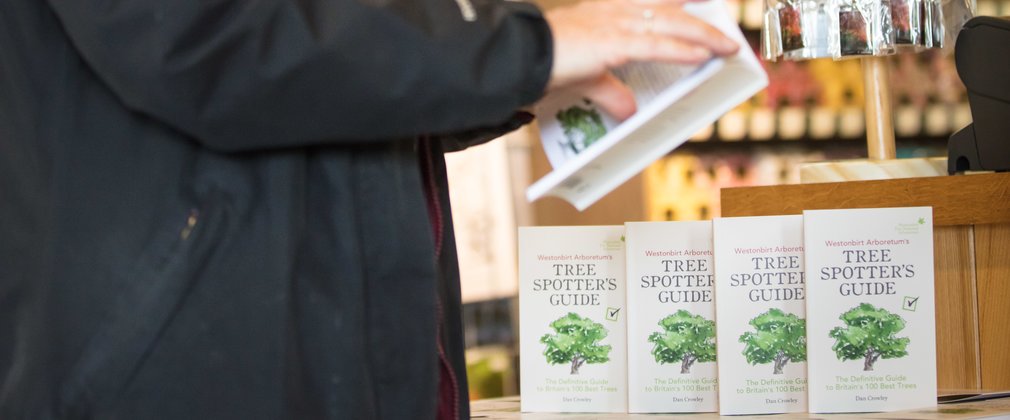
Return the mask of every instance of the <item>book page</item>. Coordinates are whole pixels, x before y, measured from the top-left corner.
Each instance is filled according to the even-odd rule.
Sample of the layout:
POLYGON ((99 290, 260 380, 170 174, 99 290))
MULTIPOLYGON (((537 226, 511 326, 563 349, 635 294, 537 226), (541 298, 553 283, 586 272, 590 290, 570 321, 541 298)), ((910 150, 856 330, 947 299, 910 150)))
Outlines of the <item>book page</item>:
POLYGON ((540 127, 544 150, 554 170, 530 186, 526 194, 531 201, 546 195, 551 195, 567 200, 577 209, 582 210, 684 142, 693 134, 768 85, 767 76, 737 25, 730 17, 722 0, 685 4, 685 10, 715 26, 742 46, 735 56, 713 59, 699 66, 682 66, 654 63, 633 63, 614 72, 632 87, 639 108, 634 115, 620 123, 574 92, 555 94, 541 102, 535 109, 540 127))
MULTIPOLYGON (((587 99, 580 96, 569 94, 563 94, 553 98, 549 98, 538 106, 536 112, 540 127, 544 150, 553 167, 557 167, 591 147, 619 124, 614 118, 587 99)), ((653 114, 657 111, 649 109, 659 95, 677 85, 681 86, 683 90, 696 86, 702 82, 707 73, 698 71, 701 66, 691 66, 657 63, 632 63, 613 71, 614 75, 623 82, 632 90, 640 113, 653 114)))
POLYGON ((655 98, 660 93, 667 87, 675 83, 680 79, 687 76, 697 68, 697 66, 686 66, 657 63, 634 63, 618 69, 614 71, 615 76, 625 82, 634 91, 637 103, 641 106, 648 106, 655 98))

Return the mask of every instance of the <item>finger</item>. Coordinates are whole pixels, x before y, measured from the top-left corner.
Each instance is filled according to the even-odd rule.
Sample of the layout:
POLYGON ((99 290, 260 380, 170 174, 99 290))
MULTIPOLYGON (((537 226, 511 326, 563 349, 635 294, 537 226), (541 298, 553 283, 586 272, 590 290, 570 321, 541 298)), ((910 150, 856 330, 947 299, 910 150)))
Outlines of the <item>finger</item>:
POLYGON ((639 5, 644 6, 669 5, 681 5, 688 2, 707 1, 705 0, 631 0, 631 4, 639 5))
POLYGON ((625 120, 636 112, 637 107, 633 93, 630 88, 610 73, 608 72, 594 80, 580 85, 574 88, 581 92, 583 96, 589 99, 595 104, 612 116, 619 120, 625 120))
POLYGON ((652 36, 630 35, 620 38, 621 42, 624 62, 614 64, 609 67, 616 67, 630 61, 656 61, 681 64, 699 64, 711 58, 713 54, 708 48, 695 44, 668 37, 654 35, 652 36))
POLYGON ((717 28, 702 20, 688 13, 681 8, 668 15, 662 14, 657 15, 652 24, 652 32, 658 34, 672 36, 680 39, 699 44, 708 48, 718 55, 729 55, 737 52, 740 47, 739 43, 726 35, 717 28))
POLYGON ((652 8, 643 8, 638 11, 639 15, 633 15, 623 20, 624 28, 635 34, 644 35, 661 35, 668 36, 699 45, 709 49, 717 55, 729 55, 735 53, 739 48, 739 44, 715 27, 700 19, 691 15, 679 7, 669 7, 657 6, 652 8))

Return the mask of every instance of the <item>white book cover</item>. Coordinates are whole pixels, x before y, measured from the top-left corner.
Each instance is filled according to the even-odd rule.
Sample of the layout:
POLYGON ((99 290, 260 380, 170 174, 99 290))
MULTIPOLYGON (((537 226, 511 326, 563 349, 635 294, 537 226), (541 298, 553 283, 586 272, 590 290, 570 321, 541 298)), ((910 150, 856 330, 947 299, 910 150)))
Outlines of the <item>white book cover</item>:
POLYGON ((625 277, 625 247, 623 226, 574 226, 570 227, 520 227, 519 234, 520 375, 521 411, 526 412, 551 412, 622 413, 627 411, 625 277))
POLYGON ((788 413, 805 412, 807 408, 806 322, 803 221, 802 215, 720 218, 713 221, 717 323, 717 343, 720 415, 788 413))
POLYGON ((530 201, 546 196, 560 197, 581 211, 664 155, 685 142, 694 134, 715 121, 722 115, 767 86, 768 78, 723 0, 685 3, 685 10, 719 29, 741 45, 739 52, 732 57, 712 59, 702 65, 692 66, 656 63, 632 63, 616 70, 614 74, 634 91, 638 111, 621 124, 581 96, 554 95, 541 102, 534 110, 540 127, 542 146, 554 170, 527 188, 526 195, 530 201))
POLYGON ((937 402, 932 211, 930 207, 896 208, 804 211, 807 252, 808 305, 809 309, 808 342, 810 385, 810 411, 820 413, 892 411, 931 407, 937 402))
POLYGON ((628 373, 629 413, 718 412, 715 327, 715 311, 713 283, 712 226, 710 221, 686 222, 626 222, 627 269, 628 373))

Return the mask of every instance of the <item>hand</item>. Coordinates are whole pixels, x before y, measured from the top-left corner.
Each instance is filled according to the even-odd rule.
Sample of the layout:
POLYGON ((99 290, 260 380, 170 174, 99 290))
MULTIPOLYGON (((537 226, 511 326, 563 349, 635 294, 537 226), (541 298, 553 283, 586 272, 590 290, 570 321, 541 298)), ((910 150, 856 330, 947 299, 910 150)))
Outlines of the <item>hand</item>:
POLYGON ((713 56, 733 55, 739 48, 738 44, 713 27, 683 10, 683 0, 588 0, 571 6, 552 9, 545 14, 554 36, 554 63, 548 87, 548 94, 563 89, 575 89, 615 117, 622 120, 635 113, 636 107, 631 90, 608 71, 632 61, 653 61, 686 64, 702 63, 713 56))

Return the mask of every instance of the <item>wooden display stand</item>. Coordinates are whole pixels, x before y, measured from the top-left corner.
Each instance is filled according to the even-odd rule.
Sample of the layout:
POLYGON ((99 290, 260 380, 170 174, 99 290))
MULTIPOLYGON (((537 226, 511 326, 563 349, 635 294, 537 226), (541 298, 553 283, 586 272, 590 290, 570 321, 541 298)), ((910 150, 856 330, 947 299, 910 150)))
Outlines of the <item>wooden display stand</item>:
POLYGON ((938 370, 938 389, 1010 389, 1010 173, 970 175, 758 187, 728 188, 721 191, 722 217, 799 214, 806 209, 824 209, 923 206, 933 206, 938 370))
POLYGON ((865 103, 865 113, 867 133, 868 156, 871 160, 896 159, 895 137, 892 116, 891 92, 889 78, 889 63, 886 57, 870 57, 862 59, 865 103))

